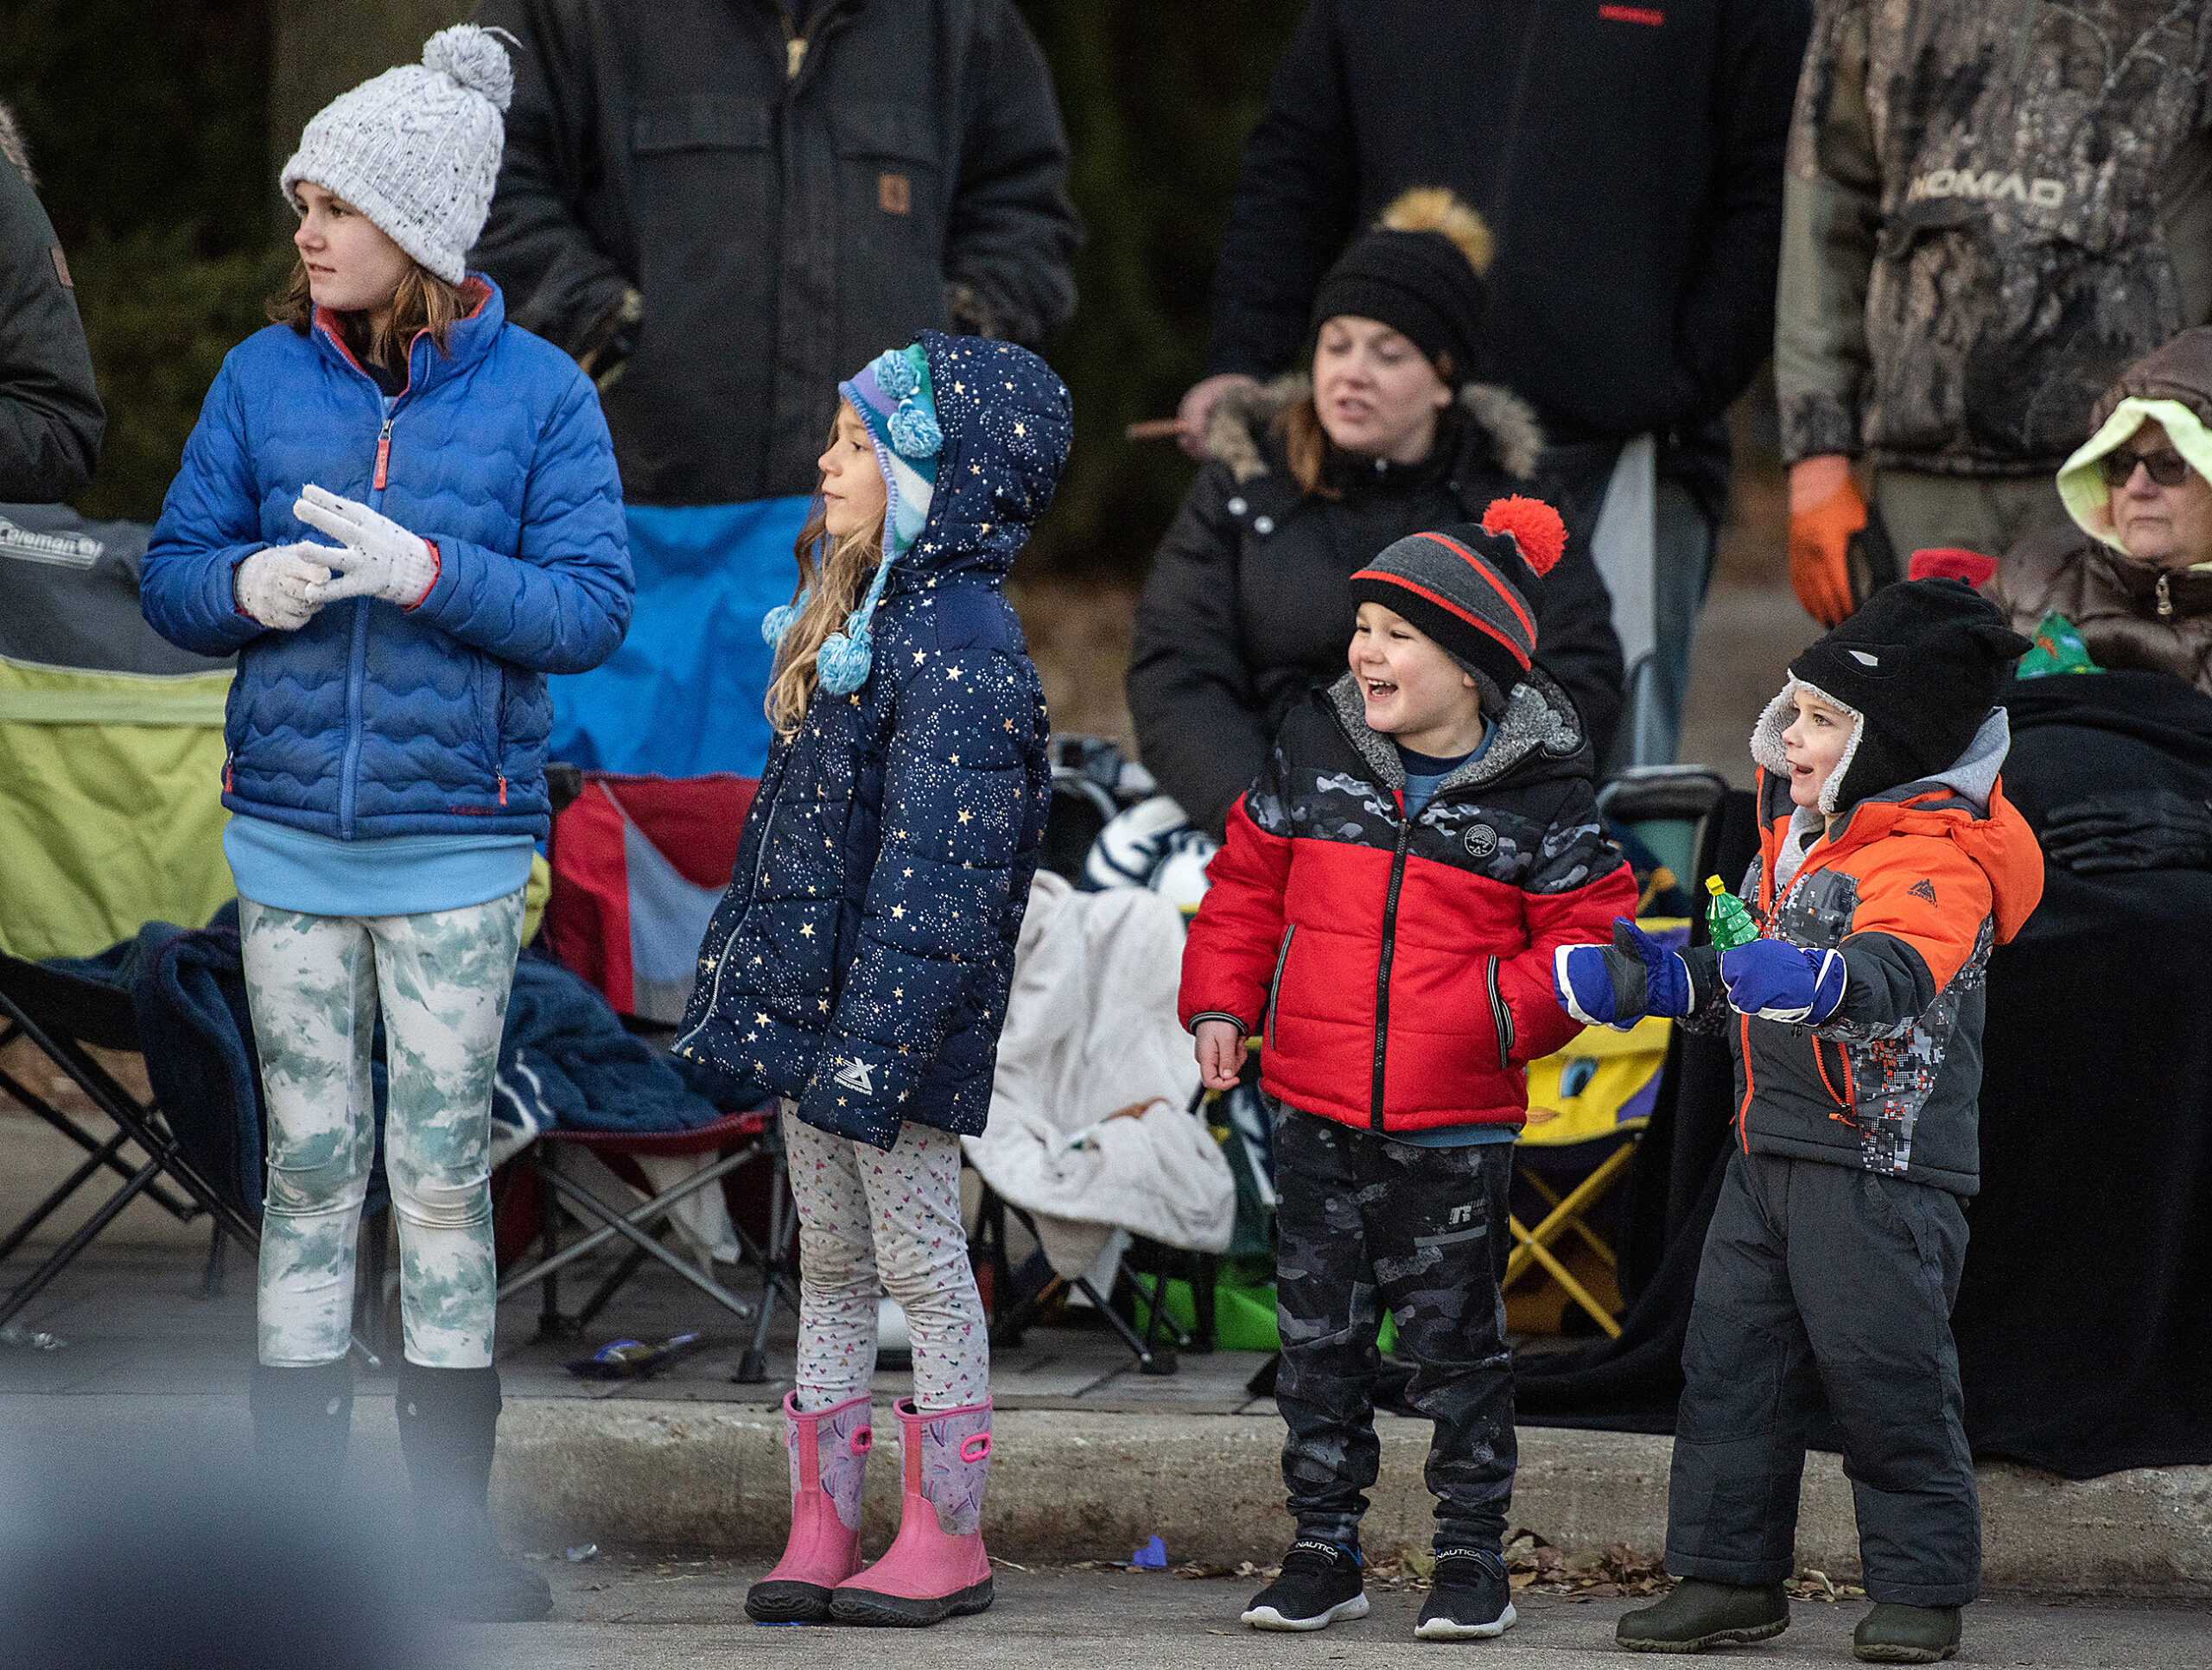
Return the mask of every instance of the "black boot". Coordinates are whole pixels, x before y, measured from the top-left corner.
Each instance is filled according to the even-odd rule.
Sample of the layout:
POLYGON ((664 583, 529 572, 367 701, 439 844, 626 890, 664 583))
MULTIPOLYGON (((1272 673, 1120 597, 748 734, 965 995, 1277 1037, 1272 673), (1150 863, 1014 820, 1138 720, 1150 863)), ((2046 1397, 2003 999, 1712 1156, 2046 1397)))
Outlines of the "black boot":
POLYGON ((403 1358, 397 1370, 396 1403, 403 1452, 413 1492, 419 1541, 416 1569, 425 1603, 432 1610, 461 1622, 521 1622, 545 1617, 553 1606, 545 1578, 510 1559, 499 1547, 486 1518, 488 1487, 501 1396, 496 1368, 429 1369, 403 1358))
POLYGON ((1756 1642, 1781 1634, 1789 1624, 1789 1598, 1781 1585, 1737 1585, 1688 1577, 1656 1604, 1624 1613, 1617 1622, 1616 1644, 1629 1651, 1677 1653, 1698 1652, 1714 1646, 1756 1642))
POLYGON ((254 1431, 257 1472, 262 1500, 270 1510, 287 1519, 328 1515, 342 1486, 353 1396, 353 1375, 349 1360, 342 1358, 332 1362, 302 1367, 255 1365, 248 1394, 254 1431))
POLYGON ((1958 1651, 1961 1635, 1961 1610, 1956 1607, 1926 1607, 1883 1602, 1873 1606, 1853 1631, 1853 1656, 1866 1662, 1931 1664, 1952 1658, 1958 1651))

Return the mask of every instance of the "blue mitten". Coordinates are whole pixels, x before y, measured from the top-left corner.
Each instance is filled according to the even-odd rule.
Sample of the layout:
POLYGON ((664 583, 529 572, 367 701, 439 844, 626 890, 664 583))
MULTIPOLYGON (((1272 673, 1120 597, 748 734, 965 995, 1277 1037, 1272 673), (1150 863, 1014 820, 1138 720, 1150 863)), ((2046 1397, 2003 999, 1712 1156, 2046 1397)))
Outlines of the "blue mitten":
POLYGON ((1567 946, 1554 951, 1554 992, 1567 1013, 1586 1025, 1608 1025, 1624 1028, 1649 1013, 1680 1018, 1690 1014, 1695 1006, 1694 984, 1681 955, 1624 918, 1615 919, 1613 947, 1567 946))
POLYGON ((1721 953, 1720 976, 1727 987, 1730 1004, 1740 1013, 1768 1020, 1818 1025, 1834 1013, 1844 997, 1847 981, 1845 961, 1840 950, 1812 950, 1781 940, 1762 937, 1721 953))

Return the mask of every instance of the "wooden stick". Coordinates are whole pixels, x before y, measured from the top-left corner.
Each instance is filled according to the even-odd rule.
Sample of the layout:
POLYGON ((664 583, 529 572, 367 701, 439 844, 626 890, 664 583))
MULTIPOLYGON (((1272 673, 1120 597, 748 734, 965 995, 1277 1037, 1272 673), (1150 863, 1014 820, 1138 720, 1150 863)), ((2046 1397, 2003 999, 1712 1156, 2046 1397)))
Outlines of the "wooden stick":
POLYGON ((1124 437, 1130 441, 1178 439, 1183 432, 1180 419, 1173 417, 1136 421, 1128 424, 1124 437))

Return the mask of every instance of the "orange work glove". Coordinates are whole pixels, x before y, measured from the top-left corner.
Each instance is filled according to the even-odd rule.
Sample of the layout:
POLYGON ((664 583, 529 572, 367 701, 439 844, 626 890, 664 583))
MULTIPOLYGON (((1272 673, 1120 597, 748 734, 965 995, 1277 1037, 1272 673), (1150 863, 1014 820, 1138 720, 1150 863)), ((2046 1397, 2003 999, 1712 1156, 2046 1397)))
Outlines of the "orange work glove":
MULTIPOLYGON (((1847 468, 1838 486, 1810 505, 1797 509, 1794 479, 1789 539, 1791 582, 1802 606, 1825 627, 1833 628, 1853 613, 1854 607, 1847 553, 1850 538, 1866 527, 1869 515, 1863 498, 1847 468)), ((1808 464, 1821 464, 1826 460, 1807 460, 1793 468, 1793 476, 1808 464)))

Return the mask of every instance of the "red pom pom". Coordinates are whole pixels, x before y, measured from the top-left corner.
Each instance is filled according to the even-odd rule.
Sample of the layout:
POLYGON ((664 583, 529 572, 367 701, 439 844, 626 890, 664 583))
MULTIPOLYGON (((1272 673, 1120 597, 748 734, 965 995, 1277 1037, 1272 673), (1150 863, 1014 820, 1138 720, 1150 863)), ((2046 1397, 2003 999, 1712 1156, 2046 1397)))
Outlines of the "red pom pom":
POLYGON ((1482 526, 1491 534, 1510 534, 1514 537, 1525 561, 1540 575, 1548 575, 1563 554, 1567 533, 1560 515, 1551 505, 1534 498, 1517 495, 1492 501, 1484 512, 1482 526))

